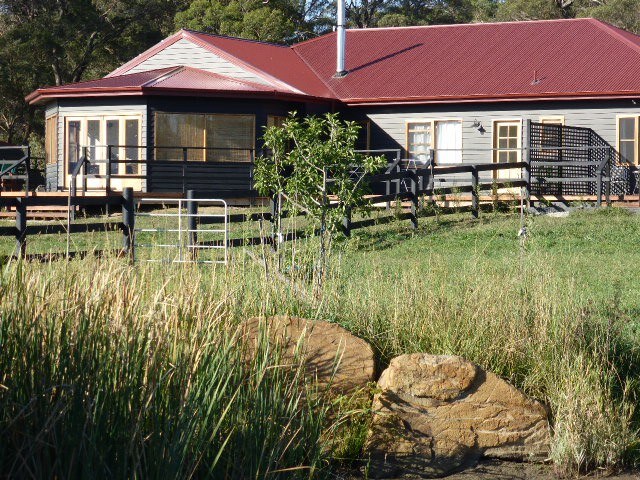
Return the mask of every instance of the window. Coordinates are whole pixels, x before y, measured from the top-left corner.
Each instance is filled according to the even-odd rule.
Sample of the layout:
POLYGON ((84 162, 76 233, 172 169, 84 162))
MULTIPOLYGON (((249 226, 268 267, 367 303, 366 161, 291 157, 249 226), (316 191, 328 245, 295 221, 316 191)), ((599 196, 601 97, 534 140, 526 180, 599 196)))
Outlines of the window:
POLYGON ((521 157, 521 134, 520 136, 521 125, 519 121, 499 121, 495 122, 494 137, 494 162, 501 163, 512 163, 519 162, 521 157))
POLYGON ((462 121, 435 121, 435 150, 435 163, 440 165, 445 164, 457 164, 462 163, 462 121))
POLYGON ((162 113, 158 112, 155 116, 155 140, 157 160, 168 160, 179 161, 183 160, 184 147, 197 147, 187 149, 187 161, 239 162, 252 162, 255 134, 254 128, 255 120, 253 115, 190 114, 162 113))
POLYGON ((427 162, 429 158, 429 150, 434 148, 435 152, 434 160, 436 164, 453 164, 462 163, 462 120, 431 120, 424 122, 407 123, 407 150, 409 158, 422 162, 427 162))
POLYGON ((81 121, 77 120, 70 120, 67 124, 67 151, 68 169, 68 173, 72 173, 80 157, 80 149, 81 121))
POLYGON ((540 119, 540 123, 545 124, 554 125, 558 125, 563 126, 565 123, 564 116, 541 116, 540 119))
POLYGON ((54 114, 54 116, 47 118, 45 124, 45 159, 47 164, 53 164, 57 163, 58 157, 58 116, 54 114))
MULTIPOLYGON (((73 169, 81 154, 81 150, 86 147, 88 160, 95 163, 89 165, 88 174, 105 175, 108 146, 111 146, 110 153, 111 160, 115 162, 121 159, 137 160, 141 159, 140 148, 140 118, 127 116, 110 117, 66 118, 66 157, 68 174, 72 173, 73 169)), ((111 163, 111 174, 125 174, 134 175, 138 174, 139 168, 138 163, 126 164, 124 170, 119 170, 119 163, 111 163)))
POLYGON ((561 127, 564 126, 564 116, 557 116, 555 117, 549 116, 547 117, 540 117, 540 123, 544 125, 541 132, 541 144, 542 148, 541 152, 547 160, 561 160, 563 152, 561 148, 563 145, 563 132, 561 127))
POLYGON ((618 120, 618 150, 622 158, 634 164, 638 164, 638 117, 620 117, 618 120))
POLYGON ((274 126, 278 127, 282 127, 283 124, 287 117, 283 116, 272 115, 268 115, 267 118, 267 127, 271 127, 274 126))
POLYGON ((408 138, 407 145, 407 150, 409 158, 426 163, 429 159, 429 151, 432 147, 433 143, 432 134, 432 122, 428 122, 426 123, 408 123, 407 128, 407 134, 408 138))

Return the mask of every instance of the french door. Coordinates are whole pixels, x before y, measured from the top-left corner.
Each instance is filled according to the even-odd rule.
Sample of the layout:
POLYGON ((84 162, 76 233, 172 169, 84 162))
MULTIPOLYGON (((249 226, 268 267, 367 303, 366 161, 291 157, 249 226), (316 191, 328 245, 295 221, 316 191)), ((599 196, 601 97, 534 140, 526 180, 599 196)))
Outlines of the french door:
POLYGON ((138 176, 142 171, 140 163, 134 163, 144 159, 144 149, 140 147, 141 131, 141 116, 123 116, 115 115, 109 116, 65 117, 65 187, 69 187, 71 182, 71 175, 86 146, 88 159, 91 163, 87 170, 87 174, 100 176, 97 178, 87 178, 87 189, 106 189, 107 163, 109 155, 112 163, 110 174, 117 177, 110 180, 111 190, 121 190, 126 187, 132 187, 137 190, 141 190, 142 180, 138 176), (130 159, 132 163, 124 163, 130 159))

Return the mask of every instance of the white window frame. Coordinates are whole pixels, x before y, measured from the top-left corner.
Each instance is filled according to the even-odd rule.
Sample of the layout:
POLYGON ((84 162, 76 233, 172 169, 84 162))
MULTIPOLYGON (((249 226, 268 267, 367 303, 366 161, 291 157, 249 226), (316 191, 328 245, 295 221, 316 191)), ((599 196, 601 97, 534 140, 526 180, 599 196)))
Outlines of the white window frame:
POLYGON ((618 152, 621 152, 620 143, 621 145, 620 136, 620 119, 635 119, 634 137, 635 151, 635 155, 636 165, 640 165, 640 114, 622 114, 616 116, 616 148, 618 152))
MULTIPOLYGON (((69 185, 70 179, 68 149, 68 128, 69 122, 80 121, 80 147, 89 147, 88 130, 88 121, 96 120, 100 122, 100 147, 104 147, 104 158, 99 158, 99 160, 106 160, 106 122, 110 120, 118 120, 120 124, 118 135, 119 139, 118 142, 119 146, 118 158, 125 159, 126 127, 126 120, 138 120, 138 137, 142 147, 144 143, 142 137, 142 123, 143 115, 140 113, 133 113, 129 112, 125 113, 115 112, 101 115, 89 114, 79 115, 81 114, 63 115, 64 127, 64 143, 63 157, 65 186, 69 185)), ((119 167, 118 175, 129 175, 134 176, 141 175, 142 168, 139 162, 136 174, 126 174, 126 163, 118 163, 119 167)), ((105 175, 106 171, 106 163, 99 165, 100 175, 105 175)), ((145 159, 144 149, 141 149, 138 161, 145 159)))
POLYGON ((436 124, 439 122, 458 122, 462 128, 460 129, 461 135, 460 141, 461 149, 461 163, 463 162, 462 153, 464 150, 464 136, 463 131, 464 127, 464 123, 463 119, 459 117, 449 118, 439 118, 413 119, 406 120, 405 129, 405 150, 409 158, 410 154, 410 146, 409 142, 410 128, 409 128, 411 124, 429 124, 431 131, 431 141, 428 148, 434 151, 434 164, 438 165, 436 145, 436 124))

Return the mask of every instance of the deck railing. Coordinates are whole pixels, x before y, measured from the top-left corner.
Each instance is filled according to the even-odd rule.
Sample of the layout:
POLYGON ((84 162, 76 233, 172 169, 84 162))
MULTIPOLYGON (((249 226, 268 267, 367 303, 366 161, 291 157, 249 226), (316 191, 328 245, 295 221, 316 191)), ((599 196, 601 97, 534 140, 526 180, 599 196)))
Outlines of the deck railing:
POLYGON ((202 183, 202 169, 208 166, 218 166, 223 170, 231 170, 235 166, 245 166, 247 171, 246 181, 242 185, 243 189, 250 189, 256 150, 243 148, 223 148, 180 146, 105 145, 101 146, 78 147, 76 158, 85 163, 82 169, 75 170, 76 162, 69 162, 68 175, 81 175, 81 191, 93 190, 105 190, 108 194, 114 190, 114 179, 123 185, 133 180, 152 182, 168 185, 174 190, 185 192, 192 187, 191 183, 202 183))

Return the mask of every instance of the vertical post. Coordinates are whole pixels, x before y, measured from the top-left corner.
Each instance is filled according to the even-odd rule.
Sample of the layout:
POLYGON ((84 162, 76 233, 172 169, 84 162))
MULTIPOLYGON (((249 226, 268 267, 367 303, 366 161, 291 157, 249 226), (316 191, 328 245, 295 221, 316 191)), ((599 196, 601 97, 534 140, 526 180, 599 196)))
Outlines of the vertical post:
POLYGON ((435 152, 433 149, 429 149, 429 180, 426 187, 429 192, 429 196, 430 200, 433 200, 433 194, 435 183, 435 176, 434 172, 435 160, 435 152))
POLYGON ((111 161, 112 147, 111 145, 107 145, 106 172, 106 178, 105 187, 106 193, 108 196, 111 192, 111 161))
POLYGON ((529 209, 531 205, 531 123, 532 123, 530 119, 526 119, 526 130, 524 146, 524 160, 525 164, 523 177, 524 183, 525 181, 524 192, 525 197, 524 199, 527 209, 529 209))
POLYGON ((131 260, 133 260, 135 255, 134 246, 135 211, 134 196, 132 187, 127 187, 123 189, 122 215, 123 217, 123 252, 128 255, 131 260))
MULTIPOLYGON (((391 180, 386 180, 385 183, 385 195, 388 197, 390 195, 391 191, 391 180)), ((386 209, 387 211, 390 210, 391 204, 390 200, 387 200, 386 205, 386 209)), ((639 198, 640 200, 640 195, 639 198)))
POLYGON ((187 227, 188 249, 191 259, 196 261, 197 255, 197 214, 198 206, 197 201, 195 201, 195 190, 187 190, 187 227))
POLYGON ((26 254, 26 239, 27 217, 27 198, 19 198, 19 197, 15 199, 16 201, 16 231, 15 235, 16 241, 16 253, 19 258, 25 258, 26 254))
POLYGON ((597 168, 597 179, 596 183, 597 193, 597 207, 601 207, 602 203, 602 191, 603 171, 603 167, 602 163, 600 163, 597 168))
POLYGON ((609 151, 607 154, 607 160, 606 167, 607 171, 606 173, 607 179, 605 185, 605 195, 607 207, 611 207, 611 179, 612 181, 611 174, 611 154, 609 151))
POLYGON ((75 218, 75 198, 77 194, 77 180, 76 175, 72 175, 70 181, 69 195, 68 204, 68 219, 74 222, 75 218))
POLYGON ((472 180, 472 189, 471 193, 472 199, 472 214, 474 218, 479 218, 479 174, 476 166, 471 166, 472 180))
POLYGON ((276 251, 278 250, 279 235, 279 221, 280 209, 279 194, 274 194, 270 197, 271 233, 271 242, 273 250, 276 251))
POLYGON ((351 218, 352 214, 351 209, 350 207, 346 207, 345 210, 345 214, 343 218, 343 232, 346 237, 350 237, 351 233, 351 218))
POLYGON ((418 181, 417 178, 417 174, 415 171, 411 171, 411 178, 410 176, 411 184, 411 215, 412 227, 417 230, 418 224, 418 198, 417 185, 418 181))
POLYGON ((82 176, 83 174, 82 184, 83 194, 86 194, 87 190, 87 184, 88 166, 87 147, 83 147, 81 161, 83 162, 82 167, 82 176))
POLYGON ((187 147, 183 147, 182 152, 183 156, 182 169, 182 186, 183 194, 185 193, 186 189, 186 167, 188 159, 188 149, 187 147))
POLYGON ((31 150, 30 146, 27 146, 25 165, 26 169, 25 182, 25 197, 29 197, 30 186, 31 164, 31 150))

